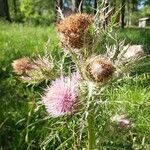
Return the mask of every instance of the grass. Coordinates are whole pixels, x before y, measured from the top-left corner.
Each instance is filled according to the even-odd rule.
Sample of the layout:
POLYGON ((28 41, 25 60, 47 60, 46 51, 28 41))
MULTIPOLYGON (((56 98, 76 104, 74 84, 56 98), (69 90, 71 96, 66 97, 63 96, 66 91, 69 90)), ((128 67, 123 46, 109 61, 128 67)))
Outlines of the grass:
MULTIPOLYGON (((37 87, 27 86, 19 81, 12 72, 11 66, 11 62, 15 59, 25 56, 33 56, 37 53, 44 54, 44 46, 50 36, 51 42, 48 48, 52 52, 54 56, 59 56, 60 53, 58 45, 58 41, 56 37, 56 33, 53 26, 47 27, 38 27, 26 26, 15 24, 10 24, 1 22, 0 27, 0 93, 0 149, 18 149, 22 150, 27 149, 32 149, 69 150, 78 150, 86 147, 86 141, 87 137, 85 133, 87 128, 83 128, 82 133, 82 140, 79 138, 80 134, 80 125, 84 120, 80 119, 78 114, 70 118, 63 117, 58 119, 54 118, 47 118, 47 113, 43 107, 39 107, 40 97, 39 90, 42 94, 42 88, 46 86, 37 87)), ((104 102, 96 106, 95 113, 98 114, 96 120, 96 133, 98 150, 102 147, 102 149, 115 150, 146 150, 150 149, 150 113, 149 109, 150 105, 150 87, 148 84, 150 81, 150 77, 135 78, 117 84, 116 86, 106 90, 103 98, 104 102), (110 122, 110 117, 115 114, 126 114, 132 123, 132 127, 129 129, 121 130, 112 124, 110 122), (104 103, 108 98, 108 104, 104 103)), ((119 31, 119 37, 126 37, 128 42, 135 44, 143 44, 148 52, 150 45, 150 29, 136 29, 132 28, 119 31)))
POLYGON ((125 37, 126 38, 126 42, 128 43, 135 44, 140 44, 144 46, 145 52, 150 53, 150 39, 149 41, 150 37, 150 28, 125 28, 125 29, 120 31, 120 36, 121 38, 125 37))

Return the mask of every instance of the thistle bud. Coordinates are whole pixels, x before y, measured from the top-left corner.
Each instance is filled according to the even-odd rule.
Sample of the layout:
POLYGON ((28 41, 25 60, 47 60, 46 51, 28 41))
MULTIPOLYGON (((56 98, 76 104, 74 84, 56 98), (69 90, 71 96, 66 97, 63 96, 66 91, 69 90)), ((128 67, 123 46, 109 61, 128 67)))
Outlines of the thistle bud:
POLYGON ((34 60, 32 60, 32 70, 29 71, 24 75, 20 77, 21 80, 30 84, 37 84, 45 80, 47 80, 52 79, 54 75, 52 71, 54 66, 52 59, 51 61, 50 58, 47 56, 45 56, 41 57, 40 55, 34 60))
POLYGON ((128 128, 130 124, 130 121, 126 118, 121 118, 119 121, 119 126, 122 128, 128 128))
POLYGON ((112 122, 114 122, 121 128, 128 128, 130 126, 130 122, 129 119, 128 119, 123 115, 116 115, 111 118, 112 122))
POLYGON ((128 47, 126 46, 123 47, 128 50, 126 52, 124 55, 124 57, 128 59, 131 58, 139 58, 144 56, 144 53, 142 45, 132 45, 128 47))
POLYGON ((25 57, 23 58, 21 58, 13 61, 12 65, 13 69, 13 71, 17 74, 22 75, 20 74, 25 74, 32 69, 32 66, 29 58, 25 57))
POLYGON ((115 67, 114 67, 112 62, 111 62, 106 58, 99 56, 95 57, 93 60, 92 58, 90 62, 87 67, 87 69, 86 67, 88 73, 93 80, 97 82, 102 82, 108 80, 110 76, 111 77, 112 76, 115 70, 115 67))

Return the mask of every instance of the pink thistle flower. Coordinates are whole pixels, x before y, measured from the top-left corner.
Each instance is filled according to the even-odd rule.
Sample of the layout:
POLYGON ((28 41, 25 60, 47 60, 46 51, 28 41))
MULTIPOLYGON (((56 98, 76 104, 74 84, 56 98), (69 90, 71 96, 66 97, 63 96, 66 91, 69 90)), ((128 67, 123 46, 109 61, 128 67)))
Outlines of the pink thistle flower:
POLYGON ((123 115, 116 115, 111 118, 112 122, 114 122, 118 124, 120 128, 128 128, 130 126, 130 122, 128 118, 127 118, 123 115))
POLYGON ((75 81, 77 85, 78 83, 78 82, 82 80, 82 78, 79 72, 77 71, 78 72, 73 72, 71 76, 72 82, 74 79, 74 83, 75 81))
POLYGON ((76 80, 72 78, 71 79, 67 77, 66 78, 62 77, 61 77, 52 82, 51 86, 47 88, 45 96, 43 97, 43 101, 48 113, 52 116, 55 117, 56 117, 70 113, 73 113, 77 105, 77 80, 76 80))
POLYGON ((130 124, 130 121, 126 118, 121 118, 119 121, 119 126, 122 128, 128 128, 130 124))

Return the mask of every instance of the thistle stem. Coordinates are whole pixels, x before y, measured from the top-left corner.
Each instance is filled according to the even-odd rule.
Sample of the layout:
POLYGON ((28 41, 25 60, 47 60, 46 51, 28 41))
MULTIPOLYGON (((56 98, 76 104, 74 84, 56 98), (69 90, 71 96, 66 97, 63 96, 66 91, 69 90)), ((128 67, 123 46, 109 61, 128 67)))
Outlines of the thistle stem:
POLYGON ((93 94, 93 88, 94 90, 93 84, 89 84, 88 87, 89 88, 88 91, 89 89, 88 94, 88 105, 89 103, 88 108, 88 114, 87 118, 88 132, 88 150, 94 150, 95 146, 95 139, 94 124, 95 120, 94 119, 93 106, 93 102, 92 98, 93 94))
POLYGON ((87 119, 88 127, 88 150, 94 150, 95 146, 95 138, 94 127, 93 122, 94 124, 94 116, 91 114, 89 114, 87 119))

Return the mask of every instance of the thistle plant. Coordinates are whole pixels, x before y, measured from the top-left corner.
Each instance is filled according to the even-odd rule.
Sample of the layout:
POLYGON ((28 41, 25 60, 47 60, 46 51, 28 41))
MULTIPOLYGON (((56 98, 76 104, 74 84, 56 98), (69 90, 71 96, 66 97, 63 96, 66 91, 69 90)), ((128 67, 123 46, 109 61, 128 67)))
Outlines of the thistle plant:
POLYGON ((111 118, 111 121, 119 125, 118 126, 118 127, 123 128, 129 128, 130 126, 130 120, 126 117, 123 115, 118 115, 118 114, 114 116, 111 118))
MULTIPOLYGON (((58 36, 62 44, 62 48, 64 52, 64 56, 70 57, 72 62, 70 67, 75 72, 71 72, 68 76, 61 75, 58 78, 54 79, 54 64, 53 60, 48 57, 38 57, 38 58, 29 60, 24 58, 19 60, 14 61, 12 64, 15 72, 20 75, 20 79, 31 84, 34 84, 46 80, 50 80, 51 82, 46 89, 42 97, 42 102, 45 107, 47 112, 50 117, 61 119, 65 116, 68 118, 73 118, 74 122, 78 120, 83 120, 78 122, 81 129, 75 134, 79 133, 79 142, 80 144, 85 133, 87 137, 87 142, 83 144, 89 150, 93 150, 97 148, 97 135, 95 131, 96 125, 96 120, 98 116, 95 115, 98 107, 104 102, 102 101, 105 89, 107 89, 127 77, 134 68, 141 60, 145 59, 144 54, 140 46, 135 46, 135 50, 132 50, 133 46, 125 45, 125 40, 118 40, 116 35, 112 35, 112 31, 114 24, 114 18, 116 14, 114 15, 108 25, 104 25, 106 17, 110 14, 104 14, 103 12, 105 9, 104 7, 103 11, 98 10, 95 16, 90 16, 86 14, 82 14, 80 13, 71 15, 60 22, 57 26, 58 36), (100 51, 96 51, 100 48, 103 49, 103 53, 100 51), (110 44, 107 39, 114 41, 110 44), (85 127, 88 130, 83 131, 85 127)), ((130 122, 128 118, 122 115, 110 118, 111 122, 115 123, 121 128, 130 128, 130 122)))
POLYGON ((53 60, 49 58, 50 57, 46 55, 42 57, 39 55, 35 58, 37 59, 30 59, 25 57, 23 58, 18 59, 13 61, 12 66, 15 73, 18 74, 20 80, 29 84, 38 84, 42 82, 43 81, 48 81, 48 80, 53 78, 54 76, 54 72, 53 74, 54 68, 53 60))
POLYGON ((84 46, 84 44, 90 44, 89 40, 88 27, 91 25, 92 21, 92 17, 86 14, 82 14, 78 13, 78 14, 71 15, 60 22, 57 26, 57 30, 61 41, 63 45, 68 47, 75 48, 79 49, 80 48, 84 46))
POLYGON ((14 72, 19 75, 24 74, 25 74, 32 69, 32 67, 30 59, 26 57, 22 58, 21 58, 13 61, 12 65, 13 69, 14 72))
POLYGON ((50 87, 47 88, 45 95, 42 99, 43 99, 44 105, 46 106, 47 112, 53 117, 57 117, 66 114, 72 113, 76 110, 78 103, 78 99, 77 88, 79 80, 79 78, 75 75, 77 74, 73 74, 70 78, 68 77, 61 77, 52 82, 50 87))

